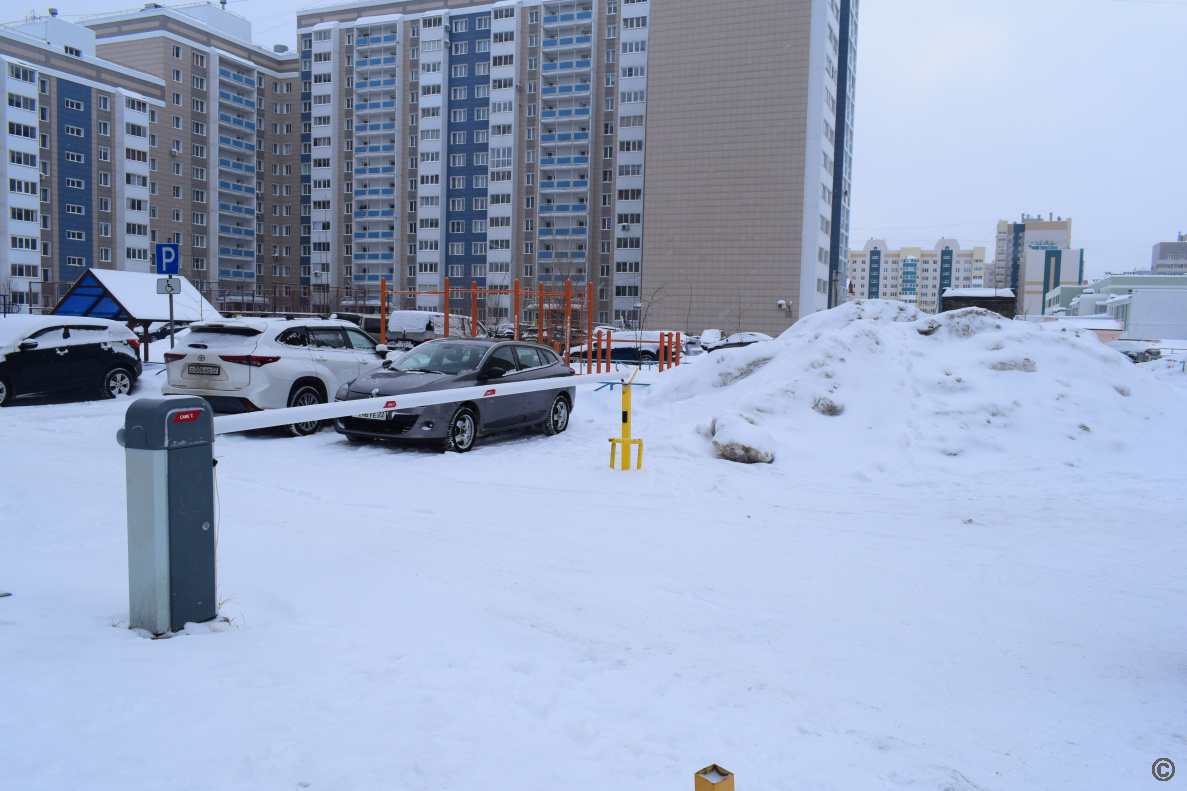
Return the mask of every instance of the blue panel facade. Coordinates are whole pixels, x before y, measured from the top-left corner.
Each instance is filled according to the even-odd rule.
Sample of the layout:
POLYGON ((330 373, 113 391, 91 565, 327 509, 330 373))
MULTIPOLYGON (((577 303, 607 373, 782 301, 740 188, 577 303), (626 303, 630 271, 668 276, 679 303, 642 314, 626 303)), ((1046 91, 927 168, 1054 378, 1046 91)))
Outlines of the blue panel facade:
POLYGON ((952 281, 953 250, 946 248, 941 253, 940 276, 940 283, 937 298, 936 313, 942 312, 942 307, 943 293, 944 289, 951 287, 952 281))
MULTIPOLYGON (((302 86, 300 97, 302 112, 300 117, 301 123, 301 146, 300 205, 299 218, 301 233, 299 240, 301 254, 299 258, 300 274, 299 282, 303 286, 311 285, 311 277, 305 275, 311 265, 311 256, 303 254, 311 244, 311 237, 303 232, 306 226, 311 224, 311 196, 308 192, 311 182, 312 155, 306 151, 312 143, 311 127, 312 121, 312 112, 305 112, 305 107, 311 107, 313 92, 304 90, 306 85, 311 85, 312 72, 303 67, 300 75, 302 86)), ((306 42, 312 42, 312 34, 301 34, 298 49, 303 64, 312 60, 311 50, 306 49, 306 42)))
POLYGON ((1012 237, 1009 242, 1010 268, 1010 287, 1021 301, 1021 294, 1019 287, 1021 260, 1023 255, 1022 244, 1026 226, 1023 222, 1011 225, 1012 237))
POLYGON ((876 299, 880 297, 880 269, 882 253, 876 248, 870 251, 869 258, 869 287, 867 293, 868 298, 872 299, 876 299))
POLYGON ((1044 270, 1042 299, 1040 303, 1040 311, 1045 315, 1046 307, 1046 295, 1058 285, 1061 279, 1062 251, 1057 249, 1046 249, 1044 256, 1044 270))
POLYGON ((476 64, 490 62, 489 45, 486 52, 478 52, 478 41, 491 39, 491 29, 477 30, 477 21, 480 17, 490 19, 490 12, 451 17, 454 30, 450 37, 451 43, 467 42, 466 54, 451 55, 448 61, 450 73, 445 76, 444 90, 448 100, 449 117, 445 127, 443 146, 444 156, 465 155, 465 165, 454 167, 451 161, 447 161, 444 195, 445 238, 444 274, 448 276, 451 266, 463 266, 462 282, 450 284, 468 287, 474 281, 481 287, 486 283, 485 277, 474 277, 473 266, 486 264, 486 254, 473 254, 473 243, 486 241, 486 233, 474 233, 474 222, 487 219, 487 211, 474 208, 476 199, 487 199, 488 189, 474 187, 476 177, 487 176, 489 166, 476 164, 476 155, 489 154, 489 142, 476 142, 476 132, 489 131, 489 120, 477 120, 477 111, 485 107, 489 118, 489 75, 476 75, 476 64), (449 243, 464 243, 464 255, 449 255, 449 243), (460 189, 452 189, 453 178, 464 178, 465 187, 460 189), (453 112, 465 110, 465 121, 453 121, 453 112), (454 234, 449 230, 458 222, 463 223, 464 232, 454 234), (455 89, 465 88, 465 98, 452 98, 455 89), (453 69, 465 66, 465 76, 453 76, 453 69), (464 135, 465 143, 454 144, 454 134, 464 135), (480 98, 477 94, 479 86, 486 88, 487 96, 480 98), (452 209, 454 200, 462 201, 463 210, 452 209))
POLYGON ((829 266, 829 289, 828 306, 834 307, 844 300, 842 278, 846 273, 841 272, 841 258, 843 251, 841 232, 844 226, 845 199, 846 195, 845 172, 846 148, 849 142, 848 137, 852 132, 848 109, 852 98, 849 94, 851 38, 851 0, 840 0, 838 66, 836 79, 838 92, 834 134, 834 164, 829 266))
MULTIPOLYGON (((92 231, 93 212, 92 153, 92 91, 88 87, 58 78, 57 82, 56 169, 56 221, 58 226, 59 280, 74 281, 93 265, 95 240, 92 231), (67 213, 66 204, 84 206, 84 214, 67 213), (66 134, 66 126, 83 129, 83 137, 66 134), (83 240, 68 240, 67 232, 82 232, 83 240), (67 153, 82 155, 83 162, 73 162, 66 159, 67 153), (68 257, 78 257, 85 263, 81 266, 67 264, 68 257), (67 187, 67 179, 82 181, 83 188, 67 187), (82 109, 78 110, 65 106, 67 101, 82 103, 82 109)), ((124 251, 116 251, 119 256, 124 251)))

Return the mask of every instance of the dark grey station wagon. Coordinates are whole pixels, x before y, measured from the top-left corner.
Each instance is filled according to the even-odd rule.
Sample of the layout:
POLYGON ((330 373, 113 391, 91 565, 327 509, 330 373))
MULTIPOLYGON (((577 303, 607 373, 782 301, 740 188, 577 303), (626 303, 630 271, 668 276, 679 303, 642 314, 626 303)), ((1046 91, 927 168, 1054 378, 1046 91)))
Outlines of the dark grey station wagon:
POLYGON ((462 453, 471 449, 479 436, 515 429, 539 427, 550 436, 566 430, 575 399, 575 387, 565 387, 563 379, 575 373, 552 349, 534 344, 493 339, 442 339, 426 342, 341 387, 336 397, 341 401, 470 387, 496 382, 507 383, 557 378, 557 387, 534 392, 491 396, 412 409, 391 411, 336 419, 335 429, 352 440, 443 440, 446 449, 462 453))

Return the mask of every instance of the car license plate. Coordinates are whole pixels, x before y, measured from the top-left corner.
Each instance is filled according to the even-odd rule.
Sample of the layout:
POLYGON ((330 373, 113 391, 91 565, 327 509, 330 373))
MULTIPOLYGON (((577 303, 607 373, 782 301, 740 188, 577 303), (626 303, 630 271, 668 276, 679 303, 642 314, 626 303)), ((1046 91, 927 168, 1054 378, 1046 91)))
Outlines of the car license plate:
POLYGON ((192 375, 215 376, 221 374, 221 367, 217 365, 189 364, 187 368, 187 374, 192 375))
POLYGON ((358 415, 359 418, 375 420, 387 420, 391 412, 376 412, 374 413, 366 413, 358 415))

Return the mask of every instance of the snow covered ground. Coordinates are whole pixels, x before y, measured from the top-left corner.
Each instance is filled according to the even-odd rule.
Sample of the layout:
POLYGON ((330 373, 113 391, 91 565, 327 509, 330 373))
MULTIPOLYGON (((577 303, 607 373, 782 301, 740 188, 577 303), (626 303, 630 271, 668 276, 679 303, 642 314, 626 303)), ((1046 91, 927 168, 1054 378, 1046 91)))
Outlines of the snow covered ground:
MULTIPOLYGON (((219 438, 219 583, 229 624, 151 642, 128 631, 123 451, 113 440, 128 400, 14 406, 0 411, 0 589, 14 593, 0 602, 0 789, 223 789, 689 789, 694 771, 714 761, 736 773, 739 789, 1120 789, 1152 783, 1150 765, 1161 756, 1187 767, 1187 587, 1182 470, 1187 457, 1182 373, 1132 365, 1089 339, 1055 335, 1023 323, 944 318, 938 327, 889 303, 865 303, 809 318, 777 341, 704 357, 671 373, 642 375, 655 385, 636 396, 635 433, 647 443, 643 471, 609 470, 607 437, 618 435, 619 393, 581 391, 569 432, 489 440, 465 456, 347 443, 330 431, 298 440, 265 434, 219 438), (712 430, 718 418, 750 425, 776 455, 772 464, 737 464, 715 458, 712 430)), ((159 366, 148 366, 136 396, 160 392, 159 366)))

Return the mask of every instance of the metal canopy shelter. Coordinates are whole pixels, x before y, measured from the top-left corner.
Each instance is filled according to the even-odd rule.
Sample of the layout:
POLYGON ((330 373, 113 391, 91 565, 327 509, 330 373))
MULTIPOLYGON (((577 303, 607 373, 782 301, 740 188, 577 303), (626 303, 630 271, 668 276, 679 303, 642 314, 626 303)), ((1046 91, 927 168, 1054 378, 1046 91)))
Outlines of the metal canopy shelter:
MULTIPOLYGON (((156 292, 157 275, 150 273, 89 269, 71 287, 51 312, 55 315, 83 316, 121 321, 140 329, 143 340, 142 345, 144 357, 148 359, 148 330, 151 324, 169 321, 169 305, 167 296, 156 292)), ((221 314, 184 278, 179 278, 182 282, 182 292, 175 297, 174 321, 186 323, 205 319, 220 318, 221 314)))

